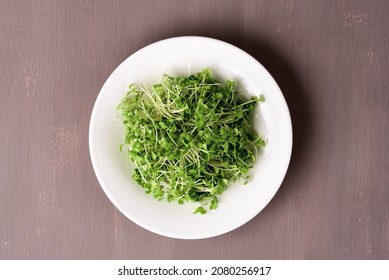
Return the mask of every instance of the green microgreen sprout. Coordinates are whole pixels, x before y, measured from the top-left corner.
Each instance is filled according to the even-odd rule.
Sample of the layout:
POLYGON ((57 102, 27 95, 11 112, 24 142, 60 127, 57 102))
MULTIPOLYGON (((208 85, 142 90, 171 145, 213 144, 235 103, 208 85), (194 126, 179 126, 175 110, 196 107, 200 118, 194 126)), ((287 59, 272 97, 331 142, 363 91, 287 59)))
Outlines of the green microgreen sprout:
POLYGON ((193 212, 203 214, 208 211, 203 208, 207 206, 211 211, 217 208, 220 196, 230 184, 242 179, 246 185, 249 178, 248 173, 255 160, 258 149, 265 146, 266 142, 253 131, 251 120, 252 114, 258 102, 264 102, 263 95, 252 97, 249 101, 244 101, 238 97, 238 92, 233 81, 228 81, 224 84, 212 77, 209 69, 205 69, 200 72, 186 77, 164 75, 160 82, 150 87, 145 86, 137 87, 132 83, 129 87, 129 91, 118 106, 121 113, 125 130, 125 137, 124 142, 120 147, 120 151, 127 151, 128 157, 135 165, 134 180, 157 200, 165 199, 170 202, 175 201, 180 204, 187 202, 193 202, 202 204, 193 212))

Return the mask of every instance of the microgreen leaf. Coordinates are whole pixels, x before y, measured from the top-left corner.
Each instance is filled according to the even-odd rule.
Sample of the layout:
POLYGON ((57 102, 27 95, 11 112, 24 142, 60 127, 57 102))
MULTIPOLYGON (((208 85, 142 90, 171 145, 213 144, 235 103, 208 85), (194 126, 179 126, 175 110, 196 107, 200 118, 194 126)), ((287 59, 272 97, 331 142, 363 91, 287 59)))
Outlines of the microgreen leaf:
POLYGON ((203 215, 206 214, 207 211, 201 206, 197 207, 197 209, 192 213, 194 214, 199 213, 203 215))

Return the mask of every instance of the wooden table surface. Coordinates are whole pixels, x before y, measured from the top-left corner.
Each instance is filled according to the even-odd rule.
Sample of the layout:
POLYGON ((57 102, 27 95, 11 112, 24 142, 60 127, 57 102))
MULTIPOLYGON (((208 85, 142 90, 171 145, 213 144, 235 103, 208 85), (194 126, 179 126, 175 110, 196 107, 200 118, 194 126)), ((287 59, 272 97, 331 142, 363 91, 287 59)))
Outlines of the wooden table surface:
POLYGON ((272 1, 100 1, 96 0, 70 1, 23 1, 1 0, 0 8, 0 259, 389 259, 389 54, 389 1, 272 1), (100 187, 91 165, 88 144, 89 121, 94 102, 104 82, 119 63, 137 50, 155 41, 180 35, 199 35, 217 38, 231 43, 250 53, 266 67, 280 85, 291 111, 294 133, 293 155, 287 175, 277 195, 259 215, 239 229, 215 238, 188 241, 168 238, 147 231, 127 219, 113 206, 100 187))

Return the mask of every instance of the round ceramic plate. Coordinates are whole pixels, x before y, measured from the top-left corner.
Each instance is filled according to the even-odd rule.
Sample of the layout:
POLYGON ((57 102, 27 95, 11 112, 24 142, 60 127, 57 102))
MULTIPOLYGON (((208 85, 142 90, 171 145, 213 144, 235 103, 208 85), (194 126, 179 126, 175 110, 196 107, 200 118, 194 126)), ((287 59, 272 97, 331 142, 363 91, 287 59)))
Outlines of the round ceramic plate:
POLYGON ((292 146, 292 129, 289 111, 282 93, 276 82, 263 66, 249 54, 230 44, 214 39, 202 37, 177 37, 160 41, 147 46, 133 54, 117 67, 105 83, 98 96, 91 116, 89 138, 91 160, 97 177, 105 193, 116 207, 127 217, 145 229, 165 236, 184 239, 197 239, 215 236, 234 230, 252 219, 270 202, 282 183, 290 161, 292 146), (188 75, 202 70, 209 67, 214 77, 224 80, 236 80, 238 89, 245 96, 264 94, 265 102, 257 106, 254 118, 254 124, 258 133, 266 139, 267 145, 260 154, 251 172, 251 178, 247 185, 236 183, 228 187, 220 198, 218 208, 204 215, 192 213, 197 206, 189 203, 182 205, 155 200, 132 180, 133 168, 125 153, 119 151, 119 146, 124 140, 124 128, 116 108, 127 92, 130 84, 140 85, 157 83, 164 73, 172 75, 188 75))

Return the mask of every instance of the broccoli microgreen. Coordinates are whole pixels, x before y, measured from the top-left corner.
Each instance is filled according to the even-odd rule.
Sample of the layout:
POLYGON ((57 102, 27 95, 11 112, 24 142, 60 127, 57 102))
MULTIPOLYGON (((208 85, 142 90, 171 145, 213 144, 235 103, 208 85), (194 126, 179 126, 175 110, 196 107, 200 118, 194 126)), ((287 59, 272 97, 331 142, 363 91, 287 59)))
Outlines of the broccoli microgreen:
POLYGON ((121 113, 125 130, 124 144, 120 145, 120 150, 128 151, 128 157, 135 165, 134 180, 156 199, 161 200, 165 198, 170 202, 175 201, 180 204, 187 202, 197 202, 202 204, 193 212, 203 214, 207 211, 203 206, 207 205, 210 210, 216 209, 218 205, 218 198, 230 184, 238 180, 243 179, 245 185, 249 180, 248 172, 255 160, 256 151, 260 148, 265 146, 265 141, 253 132, 251 122, 251 115, 258 102, 264 102, 264 96, 253 97, 247 101, 241 100, 235 87, 235 82, 229 81, 223 84, 212 77, 209 69, 205 69, 200 72, 186 77, 164 75, 161 82, 150 87, 130 85, 128 93, 122 100, 118 107, 121 113))

